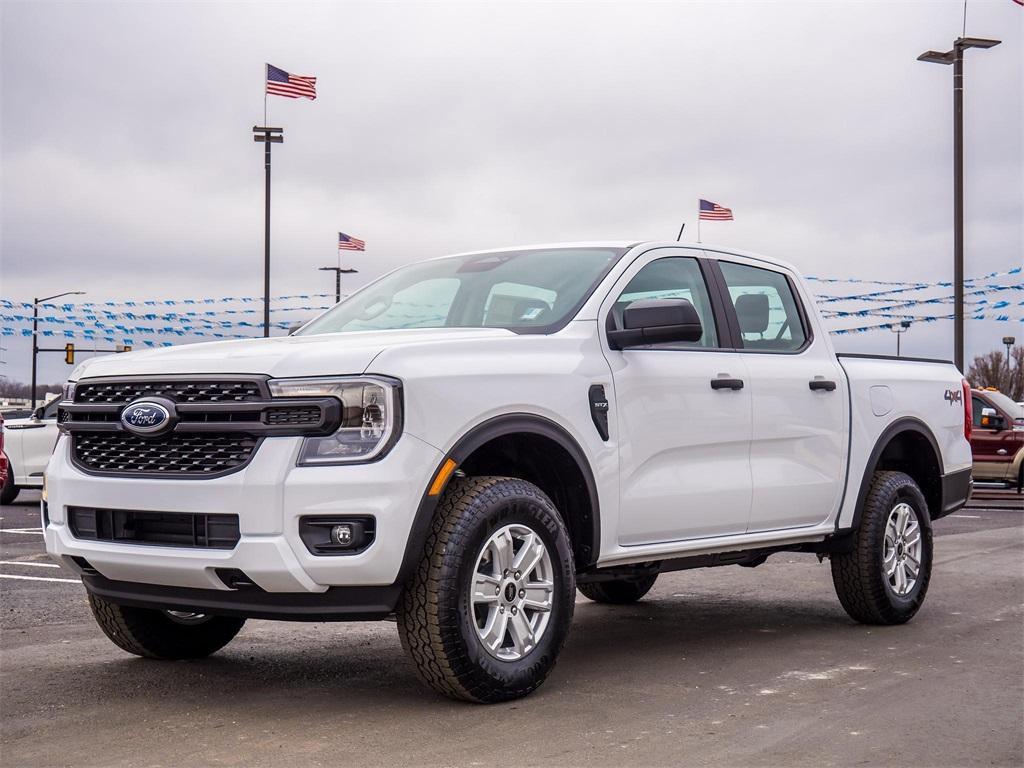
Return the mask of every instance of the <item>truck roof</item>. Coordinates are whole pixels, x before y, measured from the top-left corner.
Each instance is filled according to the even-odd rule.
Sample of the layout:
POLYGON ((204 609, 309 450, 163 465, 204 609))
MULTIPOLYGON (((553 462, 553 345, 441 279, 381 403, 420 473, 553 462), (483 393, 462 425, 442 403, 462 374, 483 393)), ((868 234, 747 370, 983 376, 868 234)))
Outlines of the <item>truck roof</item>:
POLYGON ((701 249, 707 253, 707 257, 712 259, 717 258, 719 253, 728 253, 762 261, 767 264, 787 269, 799 274, 798 270, 791 264, 783 260, 736 248, 703 242, 662 240, 639 241, 633 240, 596 240, 591 241, 563 242, 519 245, 463 252, 436 257, 441 258, 513 251, 579 248, 609 248, 630 249, 641 246, 645 248, 660 247, 679 247, 701 249))

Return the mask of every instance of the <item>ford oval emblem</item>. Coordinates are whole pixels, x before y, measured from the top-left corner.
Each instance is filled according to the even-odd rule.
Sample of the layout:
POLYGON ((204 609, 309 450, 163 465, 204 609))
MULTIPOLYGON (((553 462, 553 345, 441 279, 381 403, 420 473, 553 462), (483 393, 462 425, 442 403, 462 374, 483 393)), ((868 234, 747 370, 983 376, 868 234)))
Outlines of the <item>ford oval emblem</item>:
POLYGON ((168 409, 159 403, 147 401, 140 401, 128 405, 121 414, 121 421, 124 427, 130 431, 140 434, 151 434, 161 431, 170 425, 171 415, 168 409))

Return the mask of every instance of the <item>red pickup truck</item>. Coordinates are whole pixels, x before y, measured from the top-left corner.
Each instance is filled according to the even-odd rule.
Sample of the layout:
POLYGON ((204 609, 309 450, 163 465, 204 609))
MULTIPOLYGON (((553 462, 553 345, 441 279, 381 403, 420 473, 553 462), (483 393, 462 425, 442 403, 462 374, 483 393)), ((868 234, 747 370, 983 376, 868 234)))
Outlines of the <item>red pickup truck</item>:
POLYGON ((970 441, 973 455, 973 479, 982 481, 1003 482, 1009 487, 1016 487, 1018 493, 1024 492, 1024 407, 999 391, 990 389, 972 389, 973 425, 970 441))

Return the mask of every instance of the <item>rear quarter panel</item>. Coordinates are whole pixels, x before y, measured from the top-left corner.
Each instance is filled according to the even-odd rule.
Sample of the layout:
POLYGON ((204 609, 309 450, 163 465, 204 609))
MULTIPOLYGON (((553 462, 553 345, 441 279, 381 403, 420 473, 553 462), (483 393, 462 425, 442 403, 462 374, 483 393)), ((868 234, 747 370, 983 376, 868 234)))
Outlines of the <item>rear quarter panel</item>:
POLYGON ((962 398, 962 376, 952 364, 889 359, 857 358, 840 355, 839 360, 848 378, 851 395, 851 435, 850 458, 846 492, 838 520, 838 528, 849 527, 852 523, 860 487, 868 461, 881 435, 889 426, 902 419, 912 418, 924 423, 931 432, 939 448, 941 471, 945 474, 971 468, 972 462, 970 446, 964 435, 964 410, 962 398))

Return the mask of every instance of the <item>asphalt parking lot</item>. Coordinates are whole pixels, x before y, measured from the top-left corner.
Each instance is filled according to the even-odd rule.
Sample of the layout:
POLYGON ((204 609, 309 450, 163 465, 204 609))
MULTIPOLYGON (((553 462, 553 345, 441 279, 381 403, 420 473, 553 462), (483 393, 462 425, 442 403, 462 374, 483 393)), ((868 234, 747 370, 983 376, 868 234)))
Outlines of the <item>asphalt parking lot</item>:
POLYGON ((78 581, 47 560, 38 528, 37 494, 24 493, 16 505, 0 508, 0 657, 2 765, 7 766, 368 766, 871 765, 1024 765, 1024 503, 1012 492, 981 491, 961 513, 936 523, 936 563, 928 600, 916 620, 900 628, 863 627, 848 620, 833 593, 828 567, 811 556, 779 554, 757 569, 731 567, 663 575, 648 599, 632 607, 605 607, 579 599, 572 635, 553 675, 538 693, 522 701, 488 707, 452 703, 421 688, 401 650, 394 623, 294 624, 251 621, 233 643, 210 659, 194 662, 152 662, 127 655, 110 643, 93 623, 78 581))

